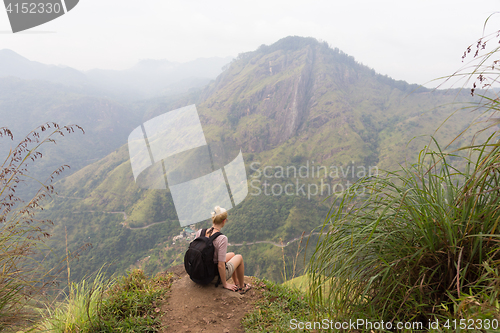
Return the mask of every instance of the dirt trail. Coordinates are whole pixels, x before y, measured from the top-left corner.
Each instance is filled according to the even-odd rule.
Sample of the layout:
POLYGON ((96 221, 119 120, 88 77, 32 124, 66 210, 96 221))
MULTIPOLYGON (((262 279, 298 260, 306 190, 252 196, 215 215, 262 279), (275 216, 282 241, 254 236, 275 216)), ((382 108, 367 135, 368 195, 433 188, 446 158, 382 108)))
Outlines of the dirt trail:
POLYGON ((223 333, 244 332, 240 322, 244 315, 253 310, 255 301, 261 297, 261 292, 256 288, 254 279, 250 277, 245 277, 245 282, 253 285, 254 287, 244 295, 225 289, 220 285, 216 289, 213 284, 206 286, 200 286, 191 281, 185 272, 183 265, 171 268, 167 271, 174 273, 175 278, 170 290, 167 295, 168 297, 160 310, 163 312, 162 321, 163 332, 184 332, 196 333, 200 332, 209 333, 223 333))

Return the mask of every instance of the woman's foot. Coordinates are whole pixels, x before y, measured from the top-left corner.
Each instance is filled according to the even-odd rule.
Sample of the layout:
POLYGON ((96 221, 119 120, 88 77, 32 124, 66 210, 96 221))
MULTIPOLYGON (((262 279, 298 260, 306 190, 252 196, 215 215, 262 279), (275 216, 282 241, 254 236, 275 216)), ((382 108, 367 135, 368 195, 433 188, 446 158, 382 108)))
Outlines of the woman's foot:
POLYGON ((239 288, 238 292, 241 294, 244 294, 251 289, 252 289, 252 286, 249 284, 245 283, 243 288, 239 288))

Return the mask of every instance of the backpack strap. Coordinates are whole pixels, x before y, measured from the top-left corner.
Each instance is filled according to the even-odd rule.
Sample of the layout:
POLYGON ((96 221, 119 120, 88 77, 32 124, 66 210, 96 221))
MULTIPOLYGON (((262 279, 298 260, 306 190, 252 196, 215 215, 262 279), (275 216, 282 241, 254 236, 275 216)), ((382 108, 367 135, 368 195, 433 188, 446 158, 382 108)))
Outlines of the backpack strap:
MULTIPOLYGON (((216 272, 215 272, 218 279, 215 285, 216 289, 218 286, 218 285, 222 283, 218 269, 218 266, 216 266, 216 272)), ((212 242, 219 236, 223 234, 220 232, 216 232, 216 233, 210 236, 209 239, 212 242)))
POLYGON ((218 236, 223 235, 221 232, 216 232, 216 233, 210 236, 209 238, 212 243, 218 236))

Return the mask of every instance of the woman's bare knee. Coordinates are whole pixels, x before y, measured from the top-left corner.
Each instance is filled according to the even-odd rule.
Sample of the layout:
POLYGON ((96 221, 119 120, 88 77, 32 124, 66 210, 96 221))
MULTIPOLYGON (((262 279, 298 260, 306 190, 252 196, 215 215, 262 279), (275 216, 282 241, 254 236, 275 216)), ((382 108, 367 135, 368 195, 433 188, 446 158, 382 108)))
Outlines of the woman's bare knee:
POLYGON ((233 263, 234 267, 236 268, 243 263, 243 259, 241 255, 240 254, 236 254, 238 255, 234 255, 231 259, 230 262, 233 263))
POLYGON ((226 262, 229 262, 235 255, 235 253, 233 252, 228 252, 230 253, 226 253, 226 262))

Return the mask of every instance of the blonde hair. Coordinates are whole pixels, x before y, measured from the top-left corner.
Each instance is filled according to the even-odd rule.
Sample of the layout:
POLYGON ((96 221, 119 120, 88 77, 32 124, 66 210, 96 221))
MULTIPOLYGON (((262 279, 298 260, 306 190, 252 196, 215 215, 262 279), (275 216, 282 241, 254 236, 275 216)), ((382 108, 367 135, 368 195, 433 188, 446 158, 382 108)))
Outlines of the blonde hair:
POLYGON ((216 206, 211 214, 212 214, 212 222, 214 225, 218 225, 222 224, 225 219, 227 219, 228 214, 227 213, 226 209, 216 206))

